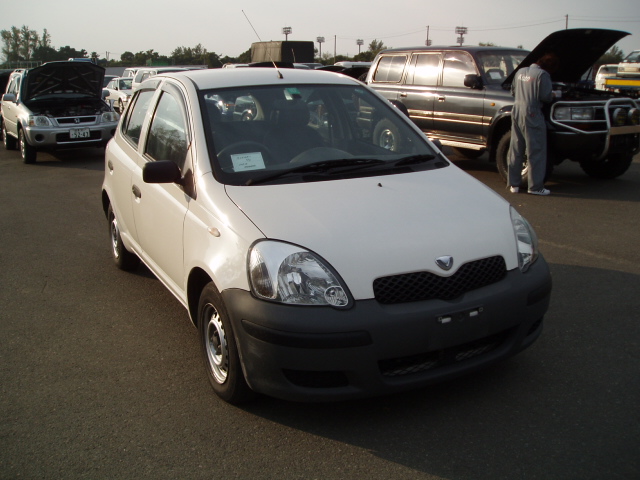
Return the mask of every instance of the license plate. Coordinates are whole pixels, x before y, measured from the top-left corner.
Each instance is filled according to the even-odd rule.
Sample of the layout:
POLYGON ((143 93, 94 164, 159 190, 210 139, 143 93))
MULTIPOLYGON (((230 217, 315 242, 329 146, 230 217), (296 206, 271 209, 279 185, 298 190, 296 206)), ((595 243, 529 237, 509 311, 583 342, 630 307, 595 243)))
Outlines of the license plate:
POLYGON ((90 130, 87 128, 82 128, 80 129, 71 129, 70 132, 70 138, 73 139, 79 139, 90 138, 90 130))

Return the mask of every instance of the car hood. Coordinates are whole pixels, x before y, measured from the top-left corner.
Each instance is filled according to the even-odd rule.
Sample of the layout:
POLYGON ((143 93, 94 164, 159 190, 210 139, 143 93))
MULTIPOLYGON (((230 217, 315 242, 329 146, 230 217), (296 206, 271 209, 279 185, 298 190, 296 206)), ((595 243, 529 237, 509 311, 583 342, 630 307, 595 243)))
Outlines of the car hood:
POLYGON ((373 297, 373 279, 394 274, 421 271, 431 271, 442 276, 451 276, 466 262, 497 255, 503 256, 509 270, 517 267, 516 246, 507 202, 485 186, 454 166, 442 169, 414 173, 321 182, 279 185, 241 186, 226 186, 227 195, 266 237, 297 244, 318 254, 336 269, 357 299, 373 297), (446 272, 437 267, 435 259, 448 255, 454 258, 453 268, 446 272))
POLYGON ((511 85, 516 72, 521 68, 530 66, 544 54, 553 52, 559 57, 559 69, 551 75, 553 81, 571 83, 579 81, 582 75, 605 53, 621 39, 630 34, 622 31, 601 29, 568 29, 555 32, 546 37, 520 64, 503 82, 503 86, 511 85))
POLYGON ((25 88, 22 95, 23 100, 29 101, 41 97, 47 97, 51 95, 77 95, 101 98, 102 88, 105 72, 104 68, 89 62, 62 62, 48 62, 38 67, 28 70, 25 81, 25 88))

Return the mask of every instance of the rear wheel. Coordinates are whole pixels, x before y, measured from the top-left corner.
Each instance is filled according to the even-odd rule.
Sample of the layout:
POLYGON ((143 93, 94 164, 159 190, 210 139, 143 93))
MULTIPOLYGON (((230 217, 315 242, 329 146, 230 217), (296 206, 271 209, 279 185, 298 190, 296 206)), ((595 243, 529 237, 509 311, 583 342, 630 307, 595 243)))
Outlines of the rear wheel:
POLYGON ((117 219, 110 204, 107 215, 109 225, 109 232, 112 256, 115 263, 121 270, 128 271, 134 270, 139 264, 140 260, 135 254, 127 250, 121 238, 117 219))
POLYGON ((632 155, 625 153, 620 153, 616 154, 611 154, 605 159, 598 161, 583 160, 579 162, 581 167, 586 174, 594 178, 607 179, 613 179, 625 173, 631 165, 633 159, 632 155))
POLYGON ((212 282, 203 287, 198 306, 198 325, 202 350, 209 380, 216 394, 222 399, 231 404, 238 404, 251 398, 253 393, 246 383, 240 360, 233 330, 222 298, 212 282))
POLYGON ((28 142, 24 133, 24 129, 20 129, 18 134, 19 138, 20 150, 23 161, 26 164, 30 164, 35 163, 37 154, 37 150, 32 146, 28 142))
POLYGON ((4 122, 2 122, 1 129, 3 139, 3 143, 6 150, 15 150, 16 148, 16 139, 7 133, 6 128, 4 124, 4 122))
POLYGON ((392 151, 400 151, 402 146, 399 132, 396 126, 391 121, 384 119, 379 121, 374 130, 373 136, 375 145, 379 146, 392 151))

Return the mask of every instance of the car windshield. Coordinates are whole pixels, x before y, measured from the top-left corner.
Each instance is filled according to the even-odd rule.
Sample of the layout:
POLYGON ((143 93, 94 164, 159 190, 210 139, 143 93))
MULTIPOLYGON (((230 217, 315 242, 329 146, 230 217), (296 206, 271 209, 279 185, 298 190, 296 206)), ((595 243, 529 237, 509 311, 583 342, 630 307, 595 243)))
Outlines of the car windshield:
POLYGON ((526 56, 527 52, 507 51, 488 51, 477 53, 478 60, 478 64, 481 69, 486 81, 490 85, 501 85, 507 77, 513 72, 526 56))
POLYGON ((632 51, 623 61, 623 63, 640 63, 640 51, 632 51))
POLYGON ((121 90, 132 89, 132 84, 133 78, 129 77, 127 78, 123 78, 119 79, 119 89, 121 90))
POLYGON ((263 183, 288 183, 327 180, 352 176, 392 174, 424 169, 442 168, 449 164, 425 140, 424 136, 412 128, 392 105, 360 85, 322 85, 262 86, 203 91, 201 95, 203 121, 208 138, 210 157, 216 178, 223 183, 235 185, 251 185, 263 183))

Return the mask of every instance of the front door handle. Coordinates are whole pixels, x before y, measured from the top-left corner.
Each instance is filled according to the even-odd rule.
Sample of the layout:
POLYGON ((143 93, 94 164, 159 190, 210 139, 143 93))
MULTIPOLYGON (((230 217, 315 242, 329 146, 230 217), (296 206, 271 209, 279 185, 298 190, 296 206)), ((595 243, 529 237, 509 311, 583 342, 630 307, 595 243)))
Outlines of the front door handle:
POLYGON ((141 197, 141 192, 139 188, 135 185, 133 185, 132 188, 132 192, 134 196, 136 199, 140 199, 141 197))

